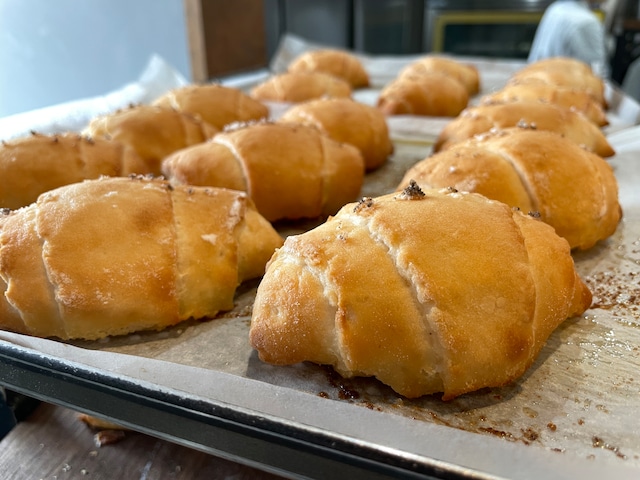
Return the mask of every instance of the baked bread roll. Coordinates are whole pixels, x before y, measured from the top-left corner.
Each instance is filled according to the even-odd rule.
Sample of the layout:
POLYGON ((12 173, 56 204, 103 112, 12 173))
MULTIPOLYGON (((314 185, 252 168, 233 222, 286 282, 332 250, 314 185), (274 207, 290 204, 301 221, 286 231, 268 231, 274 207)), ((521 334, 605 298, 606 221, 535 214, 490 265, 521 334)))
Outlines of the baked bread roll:
POLYGON ((606 114, 601 105, 594 100, 592 96, 582 90, 539 82, 525 82, 519 83, 512 83, 493 93, 485 96, 480 100, 480 104, 487 104, 521 102, 539 101, 549 103, 574 110, 583 114, 597 126, 602 127, 609 124, 606 114))
POLYGON ((169 91, 157 99, 153 104, 167 108, 171 108, 197 116, 220 131, 227 125, 237 122, 245 122, 266 119, 269 115, 269 110, 267 106, 249 96, 239 89, 216 84, 203 84, 199 85, 189 85, 169 91))
POLYGON ((314 126, 330 137, 337 141, 351 144, 358 148, 362 154, 367 172, 376 169, 386 162, 393 149, 385 116, 379 109, 347 98, 335 99, 324 98, 310 101, 293 106, 280 117, 280 121, 306 124, 314 126))
POLYGON ((146 173, 150 168, 137 154, 133 149, 118 142, 102 139, 92 139, 75 134, 44 135, 33 133, 32 135, 10 141, 0 143, 0 208, 16 209, 33 203, 40 194, 57 187, 104 175, 109 176, 126 176, 133 173, 146 173))
POLYGON ((164 175, 175 185, 184 184, 221 187, 248 192, 260 213, 269 221, 288 219, 314 218, 333 214, 343 205, 358 197, 364 179, 364 162, 360 151, 351 145, 336 142, 313 127, 297 124, 259 122, 227 130, 215 136, 211 141, 176 152, 165 159, 162 169, 164 175))
POLYGON ((340 98, 351 97, 352 89, 346 81, 328 74, 317 72, 286 72, 281 74, 272 76, 252 89, 250 95, 255 99, 262 101, 297 103, 323 97, 335 97, 340 98))
POLYGON ((455 117, 468 105, 469 97, 466 89, 461 83, 445 74, 432 72, 432 73, 415 76, 406 75, 395 79, 381 90, 376 106, 387 115, 409 115, 443 117, 455 117))
POLYGON ((257 292, 250 328, 250 342, 264 362, 280 365, 309 361, 333 366, 342 376, 374 376, 403 396, 415 397, 442 391, 445 400, 485 387, 497 387, 516 380, 531 365, 551 333, 564 319, 583 313, 591 304, 591 293, 575 272, 568 244, 547 225, 508 206, 476 194, 456 193, 452 190, 420 190, 414 184, 403 193, 363 199, 360 203, 346 205, 337 215, 315 229, 297 236, 289 236, 271 259, 257 292))
POLYGON ((461 114, 446 125, 441 131, 434 145, 434 151, 443 150, 461 141, 494 129, 502 129, 519 126, 540 130, 551 131, 558 133, 603 157, 613 156, 615 152, 601 130, 584 116, 578 112, 551 104, 537 101, 531 102, 516 102, 500 104, 487 104, 465 109, 461 114))
POLYGON ((115 112, 97 117, 93 119, 83 133, 95 139, 102 138, 114 140, 129 146, 134 149, 137 153, 148 165, 148 171, 137 173, 159 175, 162 159, 171 153, 182 148, 205 141, 217 133, 218 129, 211 125, 192 115, 172 109, 149 105, 136 105, 115 112))
POLYGON ((583 61, 572 57, 561 57, 551 57, 542 59, 529 63, 520 69, 516 74, 543 71, 545 70, 551 73, 558 72, 569 74, 576 77, 583 76, 596 76, 593 71, 590 65, 583 61))
POLYGON ((614 234, 621 217, 621 208, 618 201, 618 186, 611 165, 599 156, 582 148, 566 138, 553 132, 520 128, 514 128, 489 133, 458 143, 419 162, 408 170, 397 189, 403 189, 412 179, 422 186, 437 187, 453 187, 459 190, 478 193, 521 209, 526 212, 538 212, 542 220, 554 227, 558 234, 566 239, 572 248, 587 249, 614 234))
POLYGON ((305 52, 294 59, 290 64, 288 68, 288 72, 319 72, 331 75, 343 79, 354 89, 362 88, 369 86, 369 77, 361 61, 354 55, 345 51, 334 49, 320 49, 305 52))
POLYGON ((464 85, 470 97, 476 95, 480 90, 480 76, 476 67, 470 64, 467 64, 452 58, 434 55, 428 55, 412 62, 400 71, 399 77, 408 76, 414 77, 434 72, 444 74, 455 79, 464 85))
POLYGON ((41 195, 36 203, 15 211, 4 210, 0 218, 0 327, 29 335, 67 339, 92 339, 149 329, 160 329, 190 318, 212 317, 219 311, 232 308, 236 287, 244 280, 262 275, 267 261, 282 240, 267 221, 259 215, 244 193, 220 189, 170 187, 167 181, 138 177, 102 178, 61 187, 41 195))
POLYGON ((605 88, 604 81, 592 71, 590 66, 579 60, 571 58, 561 57, 554 57, 537 61, 527 65, 518 71, 514 73, 508 83, 517 83, 525 81, 538 81, 549 84, 572 88, 584 91, 590 94, 596 102, 605 108, 607 107, 607 102, 605 98, 605 88))

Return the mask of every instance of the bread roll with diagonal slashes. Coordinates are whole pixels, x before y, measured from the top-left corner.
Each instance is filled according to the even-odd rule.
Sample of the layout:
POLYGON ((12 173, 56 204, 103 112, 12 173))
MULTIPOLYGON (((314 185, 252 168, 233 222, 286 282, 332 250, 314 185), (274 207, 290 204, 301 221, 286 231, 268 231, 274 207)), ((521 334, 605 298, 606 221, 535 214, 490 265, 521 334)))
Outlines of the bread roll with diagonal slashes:
POLYGON ((170 108, 165 108, 152 105, 135 105, 112 113, 99 116, 93 119, 82 133, 93 138, 104 138, 117 141, 133 148, 149 167, 148 171, 136 173, 160 175, 161 160, 173 152, 191 145, 204 142, 220 131, 196 116, 170 108))
POLYGON ((580 112, 600 128, 609 125, 605 110, 587 92, 574 88, 556 85, 535 81, 523 81, 516 83, 510 83, 494 93, 488 94, 481 98, 480 104, 507 103, 537 101, 546 102, 580 112))
POLYGON ((233 308, 235 290, 242 281, 261 276, 268 260, 283 240, 272 227, 255 209, 245 193, 230 190, 192 187, 171 187, 167 181, 140 177, 103 177, 58 188, 41 195, 36 203, 15 211, 2 210, 0 222, 0 327, 29 335, 67 339, 93 339, 151 329, 159 330, 191 318, 213 317, 220 311, 233 308))
POLYGON ((478 70, 475 66, 463 62, 456 59, 437 55, 428 55, 412 62, 400 71, 398 77, 408 76, 417 77, 434 72, 444 74, 462 83, 470 97, 476 95, 480 90, 480 76, 478 70))
POLYGON ((417 163, 408 170, 398 187, 401 191, 412 179, 422 186, 437 188, 453 187, 459 190, 478 193, 521 209, 526 212, 538 212, 542 220, 555 228, 556 232, 567 240, 572 248, 589 249, 599 241, 607 238, 615 232, 621 217, 621 209, 618 199, 618 184, 610 164, 601 157, 579 146, 558 133, 524 128, 512 128, 495 131, 460 142, 417 163))
POLYGON ((589 65, 578 59, 566 57, 551 57, 528 64, 513 74, 507 84, 514 83, 535 81, 555 85, 577 89, 587 92, 599 104, 605 109, 609 106, 605 96, 605 84, 602 78, 595 74, 589 65))
POLYGON ((345 51, 327 48, 308 51, 298 56, 291 62, 288 68, 288 72, 319 72, 331 75, 346 81, 353 89, 361 88, 369 86, 369 77, 361 61, 354 55, 345 51))
POLYGON ((229 129, 215 136, 211 141, 178 151, 165 159, 162 168, 163 174, 174 184, 185 184, 228 188, 247 192, 261 214, 269 221, 288 219, 314 218, 333 214, 344 204, 357 199, 363 182, 365 169, 363 157, 359 150, 351 145, 337 142, 321 132, 316 127, 292 123, 259 122, 229 129))
POLYGON ((352 96, 352 89, 349 83, 342 79, 322 72, 287 72, 272 76, 252 89, 250 93, 251 97, 260 101, 266 101, 292 103, 298 103, 313 99, 327 97, 344 98, 352 96))
POLYGON ((407 398, 442 392, 445 400, 485 387, 502 386, 517 379, 528 369, 553 331, 567 318, 583 313, 591 304, 591 293, 576 273, 567 242, 555 234, 551 226, 481 195, 442 190, 424 190, 413 184, 403 192, 364 200, 344 206, 337 215, 313 230, 286 239, 284 245, 276 251, 259 286, 251 320, 250 341, 263 361, 281 366, 306 361, 330 365, 344 377, 373 376, 407 398))
POLYGON ((238 89, 218 84, 201 84, 199 85, 189 85, 169 91, 154 101, 154 105, 171 108, 197 116, 209 124, 222 131, 226 125, 238 122, 245 122, 266 119, 269 115, 268 107, 238 89))
POLYGON ((499 104, 489 104, 466 108, 461 114, 446 125, 440 133, 434 146, 434 151, 445 149, 458 142, 489 131, 493 129, 503 129, 520 126, 540 130, 546 130, 558 133, 603 157, 613 156, 615 152, 602 131, 582 114, 553 104, 536 101, 529 102, 514 102, 499 104))
POLYGON ((378 109, 372 106, 357 102, 351 99, 325 98, 310 101, 295 105, 285 112, 280 118, 280 122, 300 123, 314 126, 336 141, 350 144, 358 148, 363 156, 366 170, 371 171, 376 169, 386 162, 393 151, 393 146, 384 114, 378 109))
POLYGON ((41 193, 65 185, 103 176, 126 176, 130 174, 143 174, 149 171, 149 165, 138 156, 134 149, 121 143, 104 139, 92 139, 75 134, 42 135, 35 133, 25 137, 3 142, 0 146, 0 208, 16 209, 33 203, 41 193))
POLYGON ((468 92, 460 82, 444 74, 436 72, 431 72, 416 76, 406 76, 398 77, 381 90, 376 106, 387 115, 408 115, 442 117, 455 117, 468 106, 469 98, 468 92))

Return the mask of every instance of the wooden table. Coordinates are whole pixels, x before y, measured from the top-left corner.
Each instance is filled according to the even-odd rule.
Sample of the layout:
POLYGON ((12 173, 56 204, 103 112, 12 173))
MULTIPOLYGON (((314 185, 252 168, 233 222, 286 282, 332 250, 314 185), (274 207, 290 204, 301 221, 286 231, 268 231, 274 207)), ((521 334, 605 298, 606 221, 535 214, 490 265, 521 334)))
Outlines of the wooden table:
POLYGON ((179 480, 206 479, 237 479, 276 480, 280 477, 195 450, 136 432, 127 431, 123 439, 116 443, 98 447, 94 441, 95 431, 78 419, 78 414, 71 410, 43 402, 27 419, 19 423, 0 443, 0 477, 4 480, 27 480, 50 479, 65 480, 80 479, 84 480, 173 479, 179 480))

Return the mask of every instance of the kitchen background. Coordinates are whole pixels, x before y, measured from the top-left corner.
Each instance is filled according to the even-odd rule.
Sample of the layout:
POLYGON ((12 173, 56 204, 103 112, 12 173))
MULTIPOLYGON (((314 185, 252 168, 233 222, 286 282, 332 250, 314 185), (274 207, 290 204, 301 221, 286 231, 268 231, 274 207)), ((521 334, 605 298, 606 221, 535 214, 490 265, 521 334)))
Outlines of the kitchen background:
MULTIPOLYGON (((72 100, 103 94, 137 79, 153 54, 158 54, 190 81, 202 81, 266 67, 277 46, 281 34, 288 31, 310 41, 377 55, 443 52, 461 55, 526 59, 538 21, 551 0, 336 0, 90 0, 0 0, 0 117, 72 100)), ((638 0, 606 0, 599 11, 609 34, 613 81, 621 85, 630 62, 640 56, 638 0)))

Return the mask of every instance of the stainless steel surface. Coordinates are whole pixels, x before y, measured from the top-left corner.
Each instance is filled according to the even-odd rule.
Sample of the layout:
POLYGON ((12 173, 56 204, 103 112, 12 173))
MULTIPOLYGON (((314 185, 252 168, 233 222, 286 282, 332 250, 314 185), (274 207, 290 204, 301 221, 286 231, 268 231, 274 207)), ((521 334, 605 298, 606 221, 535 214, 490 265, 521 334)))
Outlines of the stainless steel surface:
POLYGON ((500 58, 521 58, 526 59, 540 18, 552 0, 538 0, 534 1, 518 0, 512 2, 459 0, 447 1, 427 1, 424 18, 424 45, 426 51, 435 51, 461 55, 500 58))

